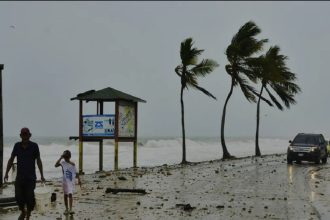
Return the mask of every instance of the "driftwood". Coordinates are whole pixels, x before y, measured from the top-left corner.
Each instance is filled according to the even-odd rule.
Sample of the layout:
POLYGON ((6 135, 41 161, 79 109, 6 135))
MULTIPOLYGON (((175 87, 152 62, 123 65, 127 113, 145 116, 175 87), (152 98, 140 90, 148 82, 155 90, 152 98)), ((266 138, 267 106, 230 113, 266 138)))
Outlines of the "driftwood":
POLYGON ((146 191, 143 189, 133 189, 117 188, 107 188, 105 192, 105 193, 109 193, 116 194, 120 192, 138 193, 145 194, 146 194, 146 191))
POLYGON ((185 211, 191 211, 197 207, 192 207, 189 203, 187 204, 176 204, 176 207, 183 207, 181 208, 185 211))
POLYGON ((14 197, 7 197, 5 198, 0 198, 0 207, 15 206, 17 205, 16 201, 14 197))

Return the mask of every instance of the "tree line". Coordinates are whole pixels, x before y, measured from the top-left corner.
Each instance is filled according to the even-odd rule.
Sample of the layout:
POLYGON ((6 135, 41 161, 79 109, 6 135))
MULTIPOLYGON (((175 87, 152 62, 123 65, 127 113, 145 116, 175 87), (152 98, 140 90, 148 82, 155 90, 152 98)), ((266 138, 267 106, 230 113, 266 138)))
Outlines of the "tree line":
MULTIPOLYGON (((229 159, 234 157, 229 152, 225 140, 225 129, 226 109, 235 87, 240 89, 248 102, 257 103, 256 118, 255 156, 261 156, 261 152, 259 143, 260 105, 262 101, 272 107, 276 106, 280 110, 284 110, 284 106, 289 109, 291 105, 296 104, 295 95, 302 91, 295 82, 297 78, 295 73, 291 72, 286 63, 288 57, 280 53, 280 47, 276 45, 269 48, 264 54, 257 56, 255 55, 264 51, 264 46, 268 39, 257 39, 256 36, 262 31, 253 21, 249 21, 240 27, 238 31, 233 37, 225 52, 227 58, 228 64, 225 65, 225 69, 231 80, 230 89, 226 98, 222 111, 220 136, 223 155, 222 159, 229 159), (261 85, 259 91, 252 85, 261 85)), ((204 77, 211 73, 216 68, 219 66, 217 62, 211 59, 202 59, 199 63, 198 59, 204 50, 194 47, 194 43, 192 38, 187 38, 180 44, 180 53, 181 63, 175 68, 175 72, 181 79, 180 101, 181 107, 182 141, 182 164, 187 163, 186 156, 185 129, 184 110, 183 91, 189 87, 194 88, 202 92, 209 97, 216 100, 215 96, 205 89, 199 86, 197 81, 198 77, 204 77)))

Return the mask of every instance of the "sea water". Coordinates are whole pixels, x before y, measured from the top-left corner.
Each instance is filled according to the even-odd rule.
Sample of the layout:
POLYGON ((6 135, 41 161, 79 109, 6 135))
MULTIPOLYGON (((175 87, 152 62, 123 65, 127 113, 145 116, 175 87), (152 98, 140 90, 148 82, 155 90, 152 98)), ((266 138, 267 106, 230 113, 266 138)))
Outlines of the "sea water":
MULTIPOLYGON (((158 166, 165 164, 177 164, 181 162, 182 158, 182 138, 178 137, 150 137, 146 138, 142 137, 138 139, 137 163, 138 167, 158 166)), ((71 160, 76 164, 78 170, 78 158, 79 149, 78 141, 70 140, 66 137, 34 137, 30 140, 38 143, 43 164, 44 174, 46 179, 61 177, 62 173, 61 169, 54 167, 55 162, 59 159, 64 150, 70 150, 72 154, 71 160)), ((222 159, 222 149, 219 137, 192 137, 186 139, 186 160, 192 162, 197 162, 209 160, 222 159)), ((237 157, 253 156, 255 152, 255 142, 253 137, 234 137, 230 138, 226 138, 226 143, 228 151, 233 155, 237 157)), ((99 148, 98 143, 88 142, 84 142, 83 147, 83 169, 86 174, 93 173, 99 169, 99 148)), ((259 144, 262 154, 285 153, 289 144, 289 138, 259 138, 259 144)), ((133 143, 129 142, 119 142, 119 168, 127 168, 133 166, 133 143)), ((105 140, 103 146, 103 170, 108 171, 114 169, 114 140, 105 140)), ((14 145, 14 144, 21 139, 13 137, 4 137, 4 171, 6 166, 14 145)), ((36 168, 37 178, 40 179, 40 173, 36 168)))

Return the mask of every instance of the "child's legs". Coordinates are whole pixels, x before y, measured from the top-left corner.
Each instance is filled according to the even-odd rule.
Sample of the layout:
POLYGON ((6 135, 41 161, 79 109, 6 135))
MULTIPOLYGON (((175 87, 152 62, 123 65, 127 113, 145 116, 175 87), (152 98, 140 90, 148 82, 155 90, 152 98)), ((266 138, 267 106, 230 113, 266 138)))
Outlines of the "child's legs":
POLYGON ((68 195, 66 194, 64 194, 64 200, 65 208, 68 209, 68 195))
POLYGON ((71 211, 72 209, 73 198, 71 192, 68 196, 69 198, 69 207, 71 211))

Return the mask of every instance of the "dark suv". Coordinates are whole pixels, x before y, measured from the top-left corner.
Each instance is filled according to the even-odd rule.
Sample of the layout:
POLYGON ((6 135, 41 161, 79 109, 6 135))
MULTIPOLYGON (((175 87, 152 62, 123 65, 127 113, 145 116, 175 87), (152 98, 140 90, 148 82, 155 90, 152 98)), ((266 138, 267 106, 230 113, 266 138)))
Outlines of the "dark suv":
POLYGON ((327 162, 328 153, 327 155, 327 143, 324 138, 325 137, 321 134, 314 134, 300 133, 298 134, 297 134, 293 141, 289 141, 290 144, 287 151, 287 163, 291 165, 294 160, 298 163, 302 161, 311 161, 317 163, 315 164, 319 164, 321 159, 323 164, 327 162))

